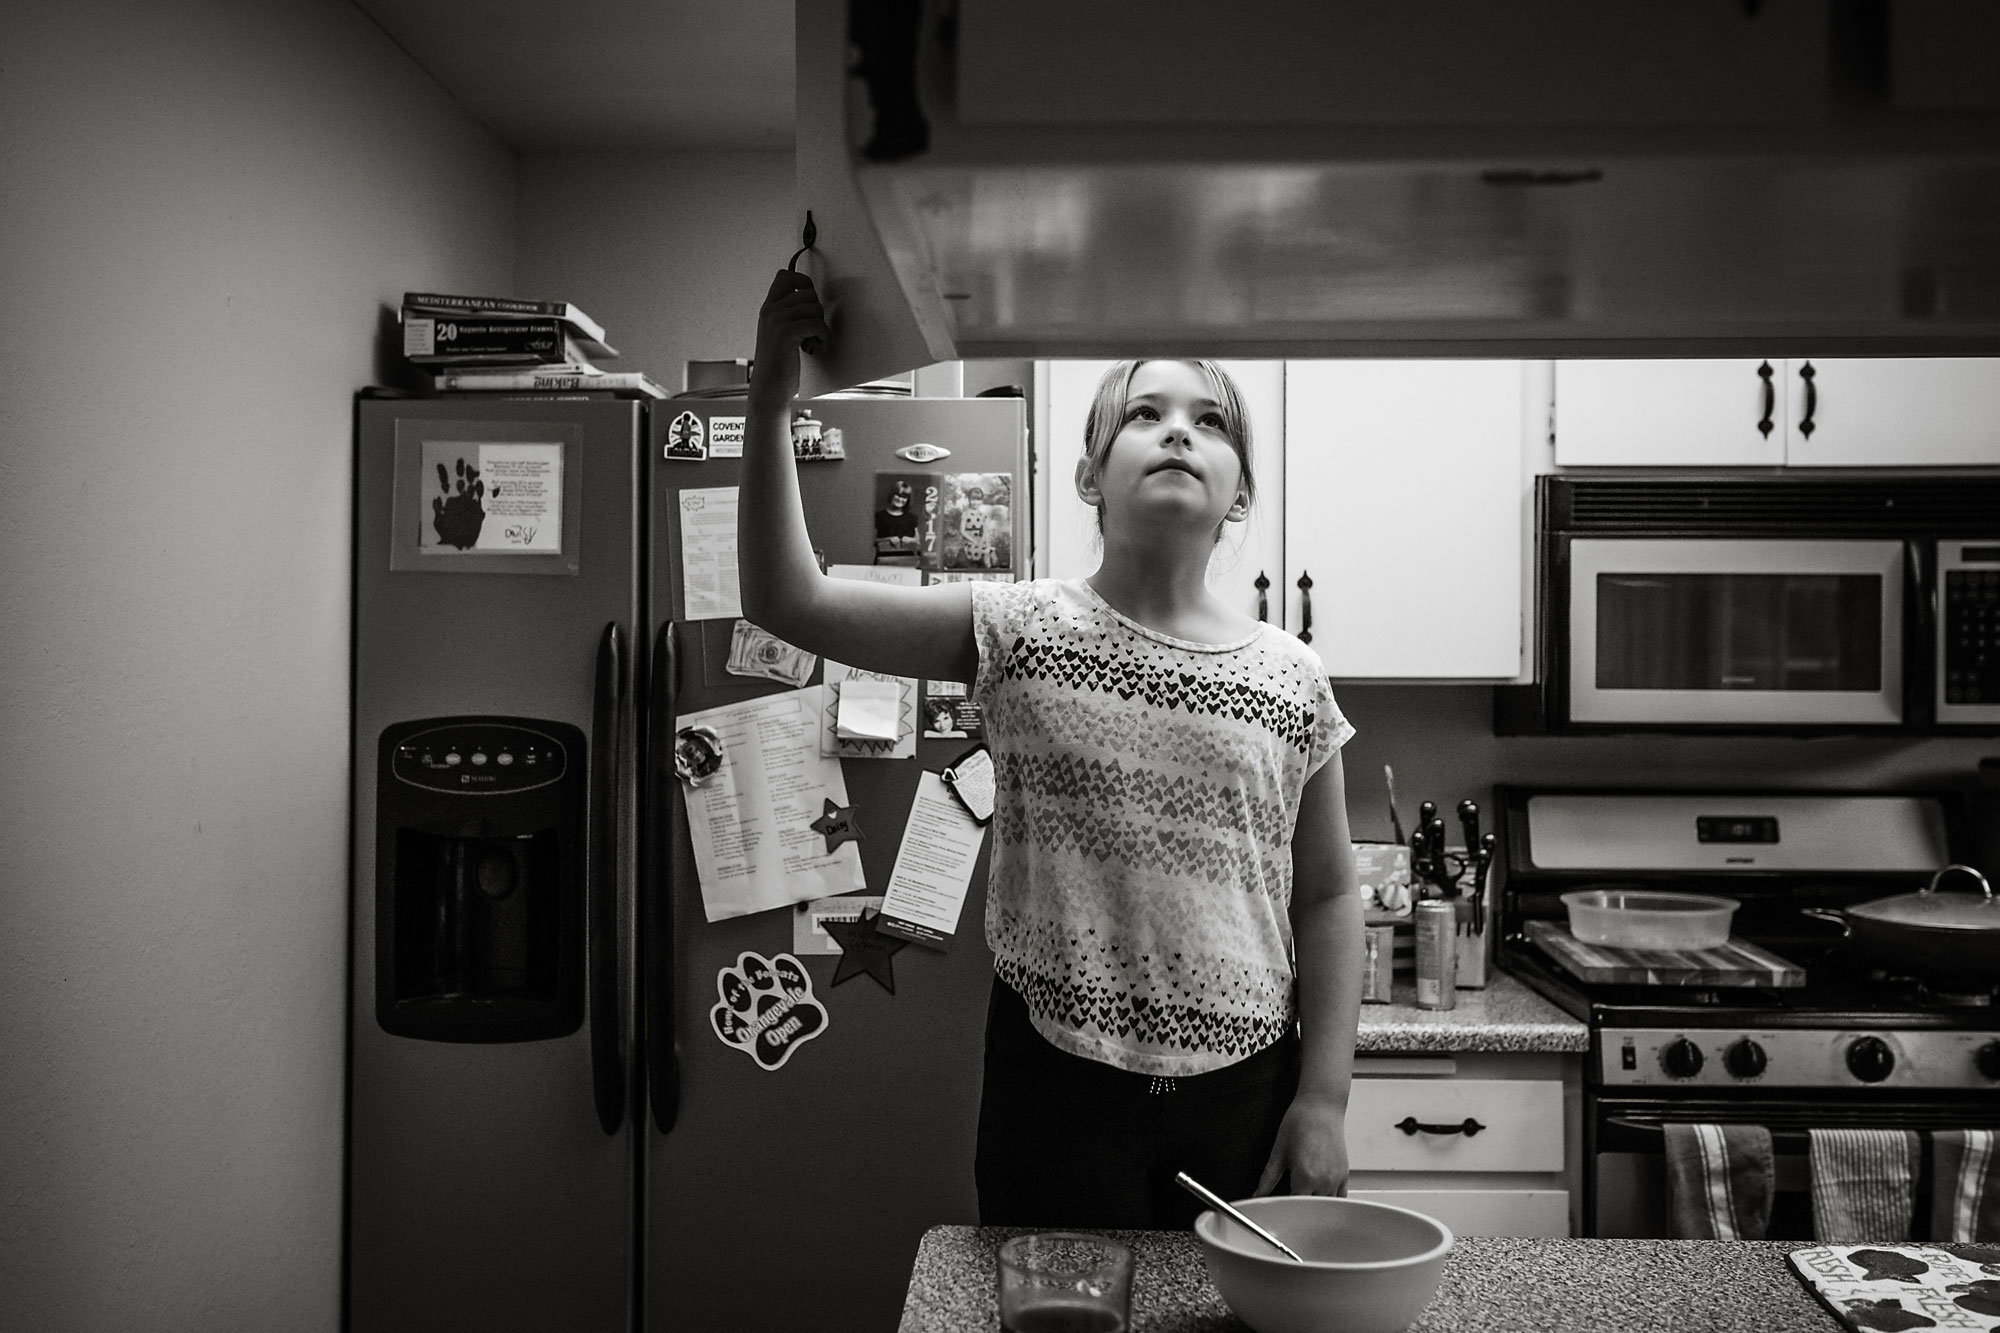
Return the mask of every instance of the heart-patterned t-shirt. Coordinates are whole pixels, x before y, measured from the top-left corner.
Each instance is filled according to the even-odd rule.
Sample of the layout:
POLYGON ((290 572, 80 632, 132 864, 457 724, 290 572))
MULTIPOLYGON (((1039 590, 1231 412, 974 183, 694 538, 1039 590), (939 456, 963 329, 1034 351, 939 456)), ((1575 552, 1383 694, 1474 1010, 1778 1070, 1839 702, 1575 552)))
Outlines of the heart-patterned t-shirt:
POLYGON ((1140 1074, 1179 1076, 1206 1072, 1240 1061, 1282 1037, 1295 1015, 1290 917, 1293 831, 1305 783, 1352 735, 1316 654, 1296 638, 1266 624, 1237 642, 1214 645, 1178 640, 1145 628, 1111 608, 1082 580, 972 584, 979 663, 974 695, 982 703, 998 788, 985 929, 1000 977, 1024 996, 1036 1029, 1060 1049, 1140 1074))

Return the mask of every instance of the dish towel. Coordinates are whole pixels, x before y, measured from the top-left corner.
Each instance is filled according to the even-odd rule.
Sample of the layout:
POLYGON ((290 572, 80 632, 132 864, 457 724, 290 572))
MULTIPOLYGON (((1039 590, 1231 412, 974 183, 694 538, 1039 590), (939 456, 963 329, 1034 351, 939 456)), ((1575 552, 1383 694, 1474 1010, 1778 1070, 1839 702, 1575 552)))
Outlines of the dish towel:
POLYGON ((1676 1239, 1763 1240, 1769 1225, 1774 1175, 1772 1139, 1769 1130, 1759 1125, 1696 1123, 1667 1123, 1664 1128, 1670 1223, 1676 1239))
POLYGON ((1972 1242, 2000 1241, 2000 1162, 2000 1130, 1939 1130, 1932 1133, 1933 1149, 1930 1236, 1937 1241, 1972 1242))
POLYGON ((1879 1129, 1810 1129, 1809 1134, 1809 1170, 1815 1238, 1824 1243, 1888 1242, 1909 1240, 1913 1218, 1915 1185, 1921 1158, 1920 1140, 1914 1131, 1879 1129))
POLYGON ((2000 1265, 1986 1260, 2000 1256, 1992 1250, 1954 1254, 1932 1245, 1878 1245, 1859 1246, 1834 1245, 1792 1250, 1787 1257, 1795 1272, 1845 1328, 1860 1333, 1894 1330, 1950 1329, 1960 1333, 1995 1333, 2000 1330, 2000 1265))

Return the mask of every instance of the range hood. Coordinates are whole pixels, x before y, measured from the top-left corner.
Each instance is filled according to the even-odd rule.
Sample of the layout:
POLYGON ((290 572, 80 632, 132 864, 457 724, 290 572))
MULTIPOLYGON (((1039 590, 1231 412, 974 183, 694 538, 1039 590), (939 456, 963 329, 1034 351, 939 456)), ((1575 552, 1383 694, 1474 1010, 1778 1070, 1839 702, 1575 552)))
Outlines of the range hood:
POLYGON ((944 359, 1174 354, 1249 356, 1982 355, 2000 353, 2000 61, 2000 8, 1978 0, 1698 0, 1607 6, 1595 0, 1271 0, 1232 7, 1186 0, 851 0, 800 0, 797 11, 799 209, 813 211, 819 243, 803 261, 832 305, 839 345, 807 374, 809 393, 944 359))

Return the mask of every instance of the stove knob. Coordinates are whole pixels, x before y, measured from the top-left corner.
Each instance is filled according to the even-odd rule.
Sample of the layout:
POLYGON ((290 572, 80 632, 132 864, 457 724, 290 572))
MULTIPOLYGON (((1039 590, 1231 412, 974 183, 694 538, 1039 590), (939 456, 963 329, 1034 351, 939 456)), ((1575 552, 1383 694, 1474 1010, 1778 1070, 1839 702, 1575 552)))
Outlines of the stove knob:
POLYGON ((1894 1054, 1883 1040, 1873 1036, 1859 1038, 1849 1046, 1846 1056, 1847 1068, 1864 1083, 1878 1083, 1888 1078, 1894 1066, 1894 1054))
POLYGON ((1989 1041, 1978 1050, 1975 1056, 1976 1067, 1982 1075, 1990 1080, 2000 1081, 2000 1041, 1989 1041))
POLYGON ((1693 1042, 1684 1037, 1679 1037, 1662 1051, 1662 1064, 1666 1072, 1675 1078, 1684 1079, 1693 1077, 1702 1069, 1703 1059, 1701 1051, 1693 1042))
POLYGON ((1729 1073, 1738 1078, 1747 1079, 1760 1075, 1766 1067, 1767 1059, 1763 1048, 1750 1038, 1743 1038, 1732 1044, 1724 1053, 1724 1064, 1729 1073))

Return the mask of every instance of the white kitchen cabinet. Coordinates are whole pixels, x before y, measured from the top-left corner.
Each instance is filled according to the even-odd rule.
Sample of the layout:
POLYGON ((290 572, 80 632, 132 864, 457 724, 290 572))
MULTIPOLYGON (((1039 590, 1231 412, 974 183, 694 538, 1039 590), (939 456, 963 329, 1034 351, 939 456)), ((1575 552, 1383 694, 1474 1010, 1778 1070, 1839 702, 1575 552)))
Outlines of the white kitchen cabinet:
POLYGON ((1555 366, 1555 462, 1562 467, 1619 466, 1903 467, 2000 465, 2000 358, 1798 358, 1564 360, 1555 366))
POLYGON ((1922 466, 2000 466, 2000 358, 1812 358, 1791 360, 1786 464, 1795 467, 1922 466), (1812 408, 1810 431, 1806 427, 1808 405, 1812 408), (1807 367, 1812 371, 1808 393, 1807 367))
POLYGON ((1562 1136, 1562 1086, 1559 1079, 1456 1078, 1448 1081, 1418 1078, 1373 1077, 1355 1082, 1350 1096, 1348 1138, 1351 1167, 1392 1171, 1560 1172, 1565 1158, 1562 1136), (1450 1132, 1454 1126, 1474 1132, 1450 1132))
POLYGON ((1286 363, 1285 566, 1286 627, 1311 642, 1335 679, 1513 680, 1521 677, 1529 628, 1526 622, 1532 478, 1526 457, 1539 413, 1536 363, 1480 360, 1329 360, 1286 363))
MULTIPOLYGON (((1278 619, 1282 597, 1285 367, 1283 361, 1221 361, 1241 392, 1252 426, 1252 451, 1257 495, 1247 522, 1227 525, 1209 566, 1209 587, 1246 615, 1258 616, 1261 596, 1267 596, 1270 619, 1278 619), (1260 573, 1270 580, 1263 593, 1255 585, 1260 573)), ((1038 520, 1036 574, 1056 578, 1084 577, 1096 569, 1100 558, 1095 509, 1079 500, 1074 485, 1075 468, 1082 455, 1083 426, 1099 379, 1114 362, 1107 360, 1062 360, 1038 363, 1035 438, 1038 520)))
POLYGON ((1458 1235, 1566 1236, 1574 1233, 1573 1205, 1580 1185, 1580 1072, 1575 1055, 1464 1052, 1442 1057, 1357 1056, 1346 1121, 1350 1166, 1349 1197, 1401 1205, 1436 1217, 1458 1235))
POLYGON ((1554 461, 1560 466, 1779 466, 1785 462, 1787 373, 1784 359, 1669 359, 1563 360, 1554 366, 1554 461))
MULTIPOLYGON (((1532 496, 1524 446, 1546 399, 1533 388, 1541 362, 1407 361, 1226 361, 1251 413, 1258 494, 1249 522, 1226 530, 1210 569, 1210 585, 1231 604, 1310 639, 1335 679, 1514 680, 1522 673, 1532 496), (1428 611, 1412 602, 1416 589, 1428 591, 1428 611)), ((1094 511, 1075 497, 1073 478, 1089 401, 1108 361, 1039 362, 1036 443, 1039 515, 1036 572, 1056 578, 1087 575, 1099 561, 1094 511)))

